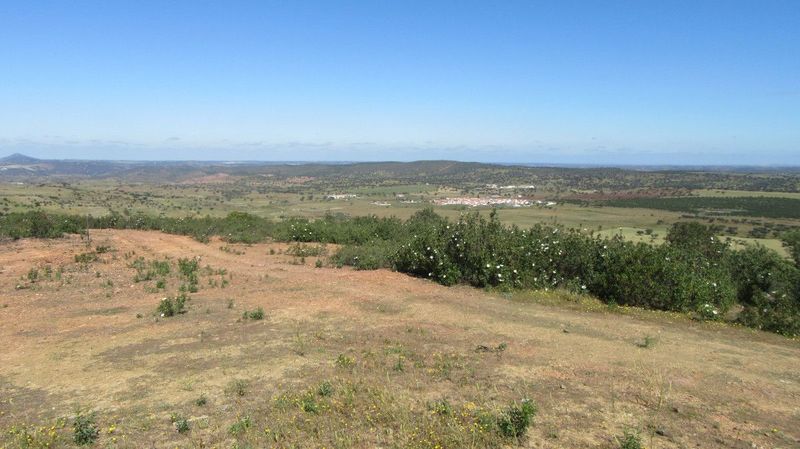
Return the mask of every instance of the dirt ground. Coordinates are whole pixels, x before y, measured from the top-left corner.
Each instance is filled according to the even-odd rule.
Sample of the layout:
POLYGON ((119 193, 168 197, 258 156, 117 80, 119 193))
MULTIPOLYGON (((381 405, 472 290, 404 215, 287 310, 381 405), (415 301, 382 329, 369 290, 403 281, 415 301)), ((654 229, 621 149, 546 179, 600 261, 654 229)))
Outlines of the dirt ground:
POLYGON ((528 397, 538 405, 538 414, 525 436, 501 445, 543 448, 619 447, 615 439, 628 429, 641 433, 646 448, 800 448, 800 342, 732 326, 694 322, 683 317, 659 313, 620 313, 568 304, 547 305, 465 287, 449 288, 389 271, 363 271, 315 265, 317 258, 286 255, 287 244, 229 245, 219 241, 202 243, 183 237, 148 231, 94 231, 92 245, 108 247, 95 262, 76 263, 75 256, 90 250, 77 236, 54 240, 18 240, 0 244, 0 447, 22 447, 19 429, 27 427, 32 439, 52 438, 54 447, 72 445, 70 419, 79 409, 95 411, 100 432, 97 447, 459 447, 488 445, 487 440, 459 436, 476 430, 448 424, 469 422, 470 410, 491 410, 528 397), (132 263, 140 256, 144 261, 199 257, 201 267, 198 292, 189 294, 188 313, 163 318, 154 313, 162 297, 176 295, 182 282, 174 267, 161 290, 154 279, 135 283, 132 263), (192 429, 184 434, 174 431, 175 414, 186 417, 192 429), (436 409, 445 399, 464 419, 436 409), (328 381, 335 393, 305 394, 328 381), (262 307, 264 320, 243 318, 243 313, 262 307), (424 437, 417 427, 439 430, 424 437))

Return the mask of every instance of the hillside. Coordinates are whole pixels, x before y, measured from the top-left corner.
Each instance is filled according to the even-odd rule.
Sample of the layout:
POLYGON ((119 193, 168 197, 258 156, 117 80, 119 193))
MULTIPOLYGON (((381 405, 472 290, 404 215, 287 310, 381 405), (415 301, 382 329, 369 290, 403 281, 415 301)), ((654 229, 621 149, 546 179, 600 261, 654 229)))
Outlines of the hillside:
POLYGON ((93 231, 91 250, 77 236, 54 240, 20 240, 0 245, 0 340, 0 447, 31 447, 30 441, 51 443, 51 447, 72 447, 75 410, 95 411, 99 447, 385 447, 486 447, 611 448, 626 430, 639 430, 647 448, 706 448, 799 447, 800 381, 797 372, 800 344, 784 337, 662 313, 612 309, 577 297, 549 293, 504 295, 463 287, 447 287, 384 270, 367 272, 314 266, 323 248, 278 244, 230 245, 215 239, 206 245, 188 238, 150 231, 93 231), (539 408, 527 432, 517 435, 502 433, 504 418, 527 398, 539 408), (182 285, 189 298, 185 313, 162 317, 156 310, 163 298, 179 296, 182 285))
POLYGON ((167 182, 184 182, 210 175, 226 174, 255 183, 264 182, 264 177, 281 180, 298 177, 316 178, 309 186, 342 188, 357 185, 373 185, 405 183, 420 183, 461 188, 483 187, 487 184, 533 184, 563 191, 571 189, 609 189, 616 190, 639 189, 737 189, 755 191, 800 192, 800 167, 686 167, 679 171, 656 166, 631 168, 603 167, 584 168, 511 165, 450 161, 377 162, 325 163, 190 161, 46 160, 42 160, 15 153, 0 160, 0 173, 7 180, 40 182, 55 179, 61 181, 91 178, 128 182, 162 183, 167 182))
POLYGON ((8 156, 0 158, 0 164, 6 165, 7 164, 35 164, 39 162, 39 159, 31 157, 19 153, 15 153, 8 156))

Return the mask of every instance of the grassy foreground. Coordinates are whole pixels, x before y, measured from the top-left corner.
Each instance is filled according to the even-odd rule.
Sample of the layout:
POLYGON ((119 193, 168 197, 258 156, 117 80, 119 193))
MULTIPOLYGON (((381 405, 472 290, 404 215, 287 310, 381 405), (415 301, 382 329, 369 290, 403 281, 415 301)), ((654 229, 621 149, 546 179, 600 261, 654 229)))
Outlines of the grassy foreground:
POLYGON ((627 433, 649 448, 765 446, 790 448, 798 442, 796 399, 800 393, 795 367, 800 351, 795 340, 661 313, 618 314, 601 305, 540 305, 536 302, 588 301, 568 293, 520 295, 494 294, 466 287, 449 287, 383 270, 367 272, 333 268, 325 254, 302 258, 287 244, 233 244, 214 239, 207 243, 157 232, 96 230, 91 254, 77 236, 55 240, 21 240, 5 244, 0 252, 0 289, 5 292, 0 309, 0 336, 9 348, 0 355, 0 447, 76 447, 76 434, 93 441, 93 447, 220 447, 340 447, 344 448, 393 447, 621 447, 627 433), (184 307, 171 316, 160 317, 162 299, 187 295, 184 307))

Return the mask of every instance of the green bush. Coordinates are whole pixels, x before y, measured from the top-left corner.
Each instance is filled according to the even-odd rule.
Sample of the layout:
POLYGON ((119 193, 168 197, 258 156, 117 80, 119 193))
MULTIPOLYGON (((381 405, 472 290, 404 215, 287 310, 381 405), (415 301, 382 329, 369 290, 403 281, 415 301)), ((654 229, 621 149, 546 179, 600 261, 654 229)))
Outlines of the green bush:
POLYGON ((94 413, 86 414, 79 412, 75 417, 73 424, 73 438, 75 443, 80 446, 93 444, 99 436, 99 430, 96 424, 94 413))
POLYGON ((323 382, 319 384, 316 391, 319 396, 324 397, 328 397, 332 395, 333 393, 333 387, 330 381, 323 381, 323 382))
POLYGON ((75 234, 84 232, 85 217, 60 215, 56 214, 50 214, 37 210, 20 213, 0 214, 0 237, 10 237, 14 239, 33 237, 36 238, 57 238, 61 237, 66 233, 71 233, 75 234))
POLYGON ((188 299, 186 295, 182 294, 175 297, 167 297, 162 299, 157 308, 156 313, 162 317, 171 317, 178 314, 186 313, 185 304, 188 299))
POLYGON ((605 301, 623 305, 687 312, 699 312, 703 315, 722 316, 733 304, 735 297, 735 287, 729 272, 723 264, 701 257, 696 257, 685 250, 667 245, 654 247, 641 243, 636 244, 616 240, 607 242, 597 265, 598 274, 589 285, 589 291, 605 301))
POLYGON ((240 418, 229 427, 228 432, 231 436, 236 436, 240 435, 248 430, 252 426, 252 422, 250 416, 245 416, 240 418))
POLYGON ((182 277, 187 282, 181 285, 180 289, 182 292, 197 293, 199 286, 198 272, 199 268, 199 262, 197 258, 188 259, 180 258, 178 262, 179 271, 182 277))
POLYGON ((309 414, 317 414, 319 411, 319 404, 317 404, 315 397, 311 394, 304 394, 299 400, 299 406, 302 411, 309 414))
POLYGON ((669 245, 687 252, 699 253, 709 258, 718 257, 727 249, 727 246, 717 238, 713 229, 698 222, 677 222, 672 225, 667 234, 666 240, 669 245))
POLYGON ((642 449, 643 447, 640 435, 637 433, 629 430, 625 430, 622 437, 617 437, 617 440, 619 449, 642 449))
POLYGON ((785 246, 787 246, 794 261, 796 266, 800 269, 800 230, 795 230, 784 234, 781 238, 785 246))
POLYGON ((265 315, 265 313, 262 307, 258 307, 258 308, 252 311, 247 311, 247 310, 243 312, 243 318, 245 319, 258 320, 263 320, 265 315))
POLYGON ((355 359, 344 354, 340 354, 337 358, 335 362, 336 366, 342 368, 348 369, 353 367, 355 364, 355 359))
POLYGON ((394 254, 396 250, 396 245, 392 242, 380 240, 367 243, 363 245, 345 245, 331 258, 336 266, 348 265, 353 267, 358 270, 371 270, 383 268, 391 268, 394 254))
POLYGON ((187 432, 190 430, 190 426, 189 422, 185 416, 178 414, 174 414, 171 416, 171 420, 177 432, 182 434, 187 432))
POLYGON ((188 278, 196 274, 199 267, 198 260, 195 258, 190 259, 186 258, 180 258, 178 261, 178 265, 180 273, 185 277, 188 278))
POLYGON ((166 276, 170 274, 171 270, 169 261, 161 261, 155 260, 151 262, 151 268, 154 274, 158 276, 166 276))
POLYGON ((763 247, 749 247, 734 254, 731 262, 733 275, 737 282, 737 299, 742 308, 737 320, 747 326, 791 336, 800 335, 800 271, 795 265, 763 247))
POLYGON ((537 411, 535 404, 528 399, 524 399, 520 404, 514 404, 508 407, 497 419, 497 426, 501 435, 508 438, 520 438, 526 433, 527 429, 532 423, 534 417, 537 411))

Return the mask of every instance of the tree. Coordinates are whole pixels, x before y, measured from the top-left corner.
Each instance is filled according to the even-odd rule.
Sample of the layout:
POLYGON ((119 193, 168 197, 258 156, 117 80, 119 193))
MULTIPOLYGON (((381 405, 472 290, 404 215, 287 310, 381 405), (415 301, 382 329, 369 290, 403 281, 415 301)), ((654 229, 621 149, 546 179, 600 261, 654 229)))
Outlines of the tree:
POLYGON ((696 222, 678 222, 673 224, 665 238, 669 245, 678 249, 695 252, 710 258, 720 258, 728 246, 716 236, 713 228, 704 225, 696 222))
POLYGON ((788 246, 791 255, 794 260, 795 264, 800 268, 800 230, 796 230, 785 233, 782 237, 782 240, 786 246, 788 246))

